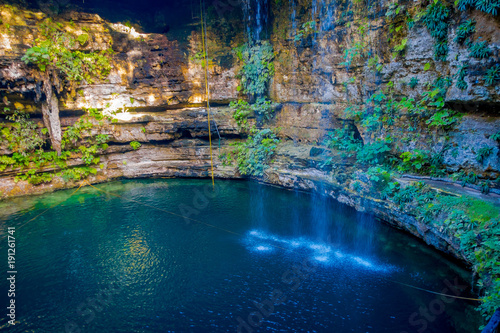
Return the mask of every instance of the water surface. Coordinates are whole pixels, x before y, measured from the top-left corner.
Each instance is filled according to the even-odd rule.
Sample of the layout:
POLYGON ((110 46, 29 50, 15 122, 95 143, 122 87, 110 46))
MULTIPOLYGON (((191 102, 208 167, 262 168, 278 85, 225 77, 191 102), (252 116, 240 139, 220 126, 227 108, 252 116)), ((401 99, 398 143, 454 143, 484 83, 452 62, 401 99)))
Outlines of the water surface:
MULTIPOLYGON (((151 179, 113 182, 96 187, 117 197, 86 186, 71 197, 72 189, 34 197, 12 199, 0 203, 2 271, 7 272, 7 227, 16 227, 16 258, 17 264, 16 299, 17 325, 10 328, 3 314, 0 323, 1 330, 12 332, 238 332, 276 332, 474 332, 480 324, 472 302, 449 299, 408 287, 402 283, 452 295, 449 284, 465 286, 467 290, 452 290, 461 296, 471 296, 469 273, 413 237, 383 225, 369 216, 320 196, 243 181, 219 181, 215 196, 209 180, 151 179)), ((0 285, 2 308, 7 306, 7 281, 2 277, 0 285)))

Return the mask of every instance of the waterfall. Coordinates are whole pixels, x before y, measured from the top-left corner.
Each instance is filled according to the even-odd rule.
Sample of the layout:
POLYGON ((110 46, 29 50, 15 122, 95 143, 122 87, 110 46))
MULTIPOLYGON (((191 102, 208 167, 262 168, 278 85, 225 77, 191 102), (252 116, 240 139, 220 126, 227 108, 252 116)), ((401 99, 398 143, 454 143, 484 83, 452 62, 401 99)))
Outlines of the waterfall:
POLYGON ((243 0, 242 2, 244 17, 245 15, 245 23, 246 27, 247 37, 249 44, 254 44, 267 37, 267 28, 269 16, 269 4, 268 0, 243 0))
POLYGON ((293 38, 296 34, 298 30, 297 16, 296 9, 296 5, 295 1, 297 0, 290 0, 290 14, 291 30, 290 28, 289 38, 293 38))

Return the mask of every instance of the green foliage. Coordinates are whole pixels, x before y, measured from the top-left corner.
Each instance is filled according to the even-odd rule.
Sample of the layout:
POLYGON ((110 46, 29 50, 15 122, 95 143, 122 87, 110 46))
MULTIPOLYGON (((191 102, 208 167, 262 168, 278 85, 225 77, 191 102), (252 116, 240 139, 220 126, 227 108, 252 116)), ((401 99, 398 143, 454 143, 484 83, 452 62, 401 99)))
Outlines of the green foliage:
POLYGON ((413 89, 417 86, 419 82, 418 78, 414 77, 410 80, 409 85, 409 86, 412 90, 413 89))
POLYGON ((394 195, 394 194, 399 188, 399 182, 392 182, 392 175, 390 171, 378 166, 375 167, 371 167, 367 170, 367 174, 370 178, 372 185, 372 190, 379 194, 382 199, 386 199, 394 195))
POLYGON ((352 184, 352 186, 353 190, 357 192, 361 192, 362 188, 361 183, 358 181, 354 181, 352 184))
POLYGON ((434 50, 434 55, 436 60, 445 60, 448 52, 447 38, 448 32, 448 23, 450 14, 448 8, 440 1, 438 0, 433 2, 428 6, 424 15, 423 16, 423 22, 431 35, 435 39, 434 50))
POLYGON ((27 181, 31 184, 34 185, 38 185, 43 183, 47 183, 51 182, 55 174, 51 173, 37 173, 36 170, 32 169, 24 173, 21 173, 16 176, 14 180, 17 182, 20 180, 27 181))
POLYGON ((418 188, 417 188, 413 186, 407 186, 395 193, 393 198, 394 202, 402 206, 409 203, 413 201, 418 192, 418 188))
POLYGON ((469 56, 474 58, 481 59, 487 58, 491 56, 491 50, 488 45, 489 44, 485 41, 481 41, 483 42, 478 41, 478 42, 471 44, 469 48, 470 53, 469 56))
POLYGON ((461 24, 457 29, 456 32, 455 42, 456 42, 461 45, 465 43, 466 45, 470 44, 470 37, 476 30, 476 21, 473 19, 469 19, 461 24))
POLYGON ((449 130, 455 126, 459 122, 463 115, 453 110, 445 108, 445 95, 450 83, 448 80, 438 79, 434 84, 434 89, 423 93, 423 98, 421 102, 428 110, 433 110, 435 111, 426 122, 429 127, 437 127, 445 130, 449 130))
POLYGON ((74 154, 79 157, 88 166, 97 164, 100 160, 97 155, 108 147, 107 142, 110 138, 105 134, 91 135, 91 131, 94 127, 92 120, 101 120, 105 117, 96 109, 89 109, 73 126, 69 126, 63 134, 62 143, 63 150, 59 156, 56 151, 43 151, 42 146, 44 141, 40 136, 34 123, 28 120, 28 116, 18 111, 11 116, 11 120, 16 122, 11 129, 5 128, 1 130, 2 135, 13 148, 12 156, 0 156, 0 172, 9 167, 20 170, 15 177, 15 181, 24 180, 34 185, 50 182, 56 175, 61 176, 66 180, 78 180, 91 174, 95 174, 96 169, 85 167, 68 169, 67 160, 74 154), (50 167, 60 172, 43 172, 46 167, 50 167))
POLYGON ((326 137, 324 144, 328 147, 337 149, 343 151, 347 151, 351 152, 360 150, 362 145, 362 141, 358 139, 354 138, 354 131, 350 130, 347 125, 340 129, 336 129, 332 132, 329 132, 326 137))
POLYGON ((388 7, 385 15, 386 17, 387 18, 392 20, 396 18, 398 15, 403 13, 405 9, 405 6, 401 4, 400 4, 396 1, 389 3, 387 7, 388 7))
POLYGON ((231 162, 236 159, 237 166, 240 173, 244 175, 262 176, 264 172, 269 166, 268 164, 274 154, 277 145, 280 141, 273 130, 269 129, 259 129, 252 127, 250 131, 250 134, 245 142, 237 143, 233 145, 236 149, 225 156, 223 158, 226 164, 231 162))
POLYGON ((84 34, 78 35, 76 39, 82 46, 86 44, 89 38, 89 35, 85 33, 84 34))
POLYGON ((490 191, 490 182, 484 181, 480 183, 481 192, 484 194, 488 194, 490 191))
POLYGON ((467 68, 468 70, 469 64, 465 62, 464 62, 460 68, 457 74, 457 81, 456 86, 461 90, 466 90, 468 87, 468 85, 466 81, 464 80, 467 73, 467 68))
POLYGON ((1 129, 0 136, 4 138, 9 143, 8 148, 14 152, 20 153, 25 156, 33 152, 37 149, 41 148, 44 143, 44 141, 39 132, 38 127, 33 121, 29 120, 29 114, 16 109, 12 114, 6 116, 7 120, 12 122, 12 127, 4 127, 1 129))
POLYGON ((406 48, 406 47, 408 40, 409 39, 405 38, 399 44, 395 46, 394 51, 396 54, 397 55, 401 55, 405 52, 406 48))
POLYGON ((268 41, 264 41, 251 46, 247 45, 236 48, 235 51, 237 57, 244 63, 239 73, 241 80, 241 90, 245 93, 259 96, 264 94, 267 90, 268 83, 274 74, 274 65, 272 61, 274 58, 273 50, 271 45, 268 41))
POLYGON ((441 193, 437 193, 420 182, 416 182, 395 193, 393 200, 408 210, 424 223, 433 225, 443 232, 453 235, 458 240, 461 251, 473 264, 473 268, 480 277, 477 285, 484 290, 483 301, 478 308, 487 320, 500 305, 500 267, 497 260, 500 256, 500 210, 494 204, 466 196, 452 196, 441 193))
POLYGON ((414 173, 434 175, 439 176, 442 172, 442 166, 444 158, 443 155, 443 151, 432 154, 428 151, 418 150, 420 149, 416 149, 411 151, 405 152, 400 155, 401 160, 397 167, 400 172, 409 172, 414 173))
POLYGON ((495 66, 491 67, 488 69, 484 78, 485 84, 485 86, 492 86, 497 84, 500 79, 500 65, 496 64, 495 66))
POLYGON ((234 109, 233 117, 236 121, 238 127, 242 129, 247 130, 248 128, 248 117, 252 114, 253 110, 251 106, 247 101, 243 100, 239 100, 236 102, 232 101, 229 106, 234 109))
POLYGON ((492 153, 493 151, 493 147, 481 147, 476 154, 476 160, 477 162, 482 164, 492 153))
POLYGON ((360 24, 358 28, 357 35, 358 38, 356 40, 351 46, 344 49, 344 62, 340 63, 341 66, 345 66, 347 70, 351 67, 352 62, 356 61, 357 59, 361 59, 368 55, 368 41, 365 39, 368 28, 368 22, 360 24))
POLYGON ((88 84, 93 83, 95 78, 103 79, 109 74, 111 67, 108 55, 112 53, 112 49, 96 52, 84 52, 74 49, 76 46, 76 40, 80 42, 84 40, 87 34, 80 35, 76 38, 63 30, 60 24, 55 23, 50 19, 46 19, 39 27, 42 33, 43 38, 36 38, 34 46, 27 50, 22 59, 26 63, 32 63, 37 65, 40 71, 44 72, 48 69, 53 69, 59 71, 65 75, 69 81, 76 82, 86 81, 88 84))
POLYGON ((374 56, 368 59, 368 67, 377 72, 378 72, 382 71, 383 67, 383 65, 379 56, 377 55, 374 56))
POLYGON ((491 135, 490 139, 494 140, 495 141, 500 141, 500 131, 497 132, 492 135, 491 135))
POLYGON ((440 109, 430 117, 426 122, 430 127, 434 126, 439 127, 445 130, 449 130, 457 124, 461 119, 463 115, 453 110, 447 109, 440 109))
POLYGON ((457 180, 461 182, 461 186, 463 187, 467 184, 476 184, 478 181, 478 176, 473 172, 467 173, 463 170, 458 173, 456 173, 452 175, 452 179, 457 180))
POLYGON ((130 141, 130 146, 135 150, 139 149, 141 147, 141 143, 140 143, 137 141, 132 141, 131 143, 130 141))
POLYGON ((63 170, 61 174, 64 181, 78 181, 87 178, 90 174, 94 175, 97 173, 97 169, 90 167, 86 166, 88 167, 76 167, 63 170))
POLYGON ((259 117, 266 121, 271 119, 273 115, 274 111, 274 107, 271 101, 264 97, 257 97, 255 104, 250 104, 246 101, 242 100, 234 101, 230 103, 230 107, 234 109, 233 118, 236 120, 237 124, 241 129, 248 130, 248 117, 254 114, 259 117))
POLYGON ((454 5, 457 5, 459 10, 464 11, 468 9, 466 8, 471 8, 479 10, 492 15, 497 15, 500 4, 497 0, 456 0, 454 5))
POLYGON ((373 164, 383 163, 387 156, 387 152, 391 150, 388 145, 393 141, 389 138, 385 139, 378 139, 373 143, 369 144, 365 144, 357 153, 357 161, 362 164, 370 164, 375 165, 373 164))
POLYGON ((410 171, 420 173, 424 168, 430 164, 428 153, 417 149, 411 152, 405 152, 401 154, 400 158, 402 158, 402 162, 398 167, 399 171, 404 172, 410 171))
POLYGON ((302 24, 302 29, 298 30, 295 36, 294 37, 294 42, 298 42, 312 34, 316 33, 316 22, 314 21, 309 21, 302 24))
POLYGON ((12 166, 16 164, 16 160, 14 158, 4 155, 0 155, 0 172, 4 171, 7 167, 12 166))

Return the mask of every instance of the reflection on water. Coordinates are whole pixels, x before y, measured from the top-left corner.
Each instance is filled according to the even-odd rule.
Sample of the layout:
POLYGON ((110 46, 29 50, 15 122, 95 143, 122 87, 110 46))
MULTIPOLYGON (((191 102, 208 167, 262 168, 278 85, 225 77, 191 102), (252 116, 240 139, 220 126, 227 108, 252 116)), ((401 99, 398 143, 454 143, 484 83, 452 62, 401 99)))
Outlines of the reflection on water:
MULTIPOLYGON (((264 302, 276 288, 286 292, 287 300, 262 322, 257 331, 306 332, 415 332, 420 326, 411 326, 409 318, 423 306, 428 306, 437 296, 390 282, 397 281, 440 292, 450 280, 468 286, 470 273, 414 238, 376 222, 371 217, 319 196, 240 181, 218 181, 217 195, 209 197, 203 207, 192 205, 195 194, 212 188, 209 180, 149 180, 118 181, 98 186, 101 190, 117 193, 120 197, 104 194, 88 186, 69 198, 70 190, 24 199, 18 209, 0 212, 2 228, 24 226, 16 232, 16 254, 18 273, 16 296, 18 326, 8 328, 4 315, 0 320, 1 332, 65 332, 68 324, 86 332, 235 332, 240 318, 256 311, 255 302, 264 302), (283 274, 302 264, 305 259, 317 265, 294 291, 283 280, 283 274), (193 208, 191 217, 210 224, 188 223, 180 215, 186 205, 193 208), (61 203, 28 223, 33 218, 56 203, 61 203), (99 300, 111 291, 112 295, 104 304, 99 300)), ((475 304, 456 299, 428 324, 427 332, 473 332, 481 320, 473 310, 475 304)), ((8 285, 6 279, 0 279, 0 302, 6 306, 8 285)), ((0 253, 7 253, 7 241, 1 240, 0 253)), ((20 203, 18 199, 2 202, 3 207, 20 203)), ((0 261, 1 269, 6 270, 6 261, 0 261)), ((461 296, 469 296, 471 291, 462 291, 461 296)))

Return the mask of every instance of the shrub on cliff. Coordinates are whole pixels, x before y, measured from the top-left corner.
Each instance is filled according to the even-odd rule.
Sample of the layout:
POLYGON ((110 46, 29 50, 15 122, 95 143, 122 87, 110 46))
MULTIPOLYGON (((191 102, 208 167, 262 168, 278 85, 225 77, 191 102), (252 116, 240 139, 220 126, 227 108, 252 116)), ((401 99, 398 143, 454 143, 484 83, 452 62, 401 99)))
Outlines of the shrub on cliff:
POLYGON ((235 49, 235 53, 239 60, 243 62, 243 65, 239 73, 241 81, 241 86, 238 87, 238 90, 243 92, 252 96, 261 96, 266 93, 268 84, 271 78, 274 74, 274 65, 272 61, 274 57, 273 49, 271 45, 267 40, 253 45, 244 45, 235 49))
POLYGON ((234 144, 235 150, 226 154, 222 157, 224 164, 232 164, 235 159, 239 172, 243 175, 262 176, 265 170, 269 167, 268 163, 270 162, 280 140, 277 137, 275 131, 268 129, 258 129, 255 127, 250 128, 250 134, 246 141, 234 144))
POLYGON ((61 154, 61 143, 62 135, 60 123, 58 102, 56 94, 63 91, 65 80, 71 85, 84 81, 88 83, 93 83, 95 79, 104 79, 110 72, 111 66, 108 56, 113 50, 86 52, 78 50, 78 45, 87 43, 87 38, 72 35, 65 30, 63 23, 53 22, 49 17, 38 26, 41 36, 35 40, 35 45, 28 49, 22 59, 28 64, 31 63, 36 65, 39 71, 36 78, 41 86, 41 92, 36 99, 42 99, 42 110, 44 123, 49 132, 53 149, 61 154), (44 100, 40 94, 43 93, 44 100))

